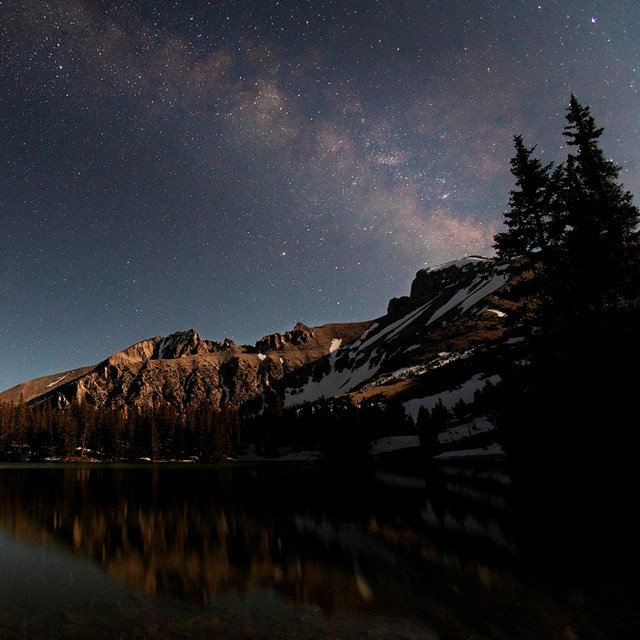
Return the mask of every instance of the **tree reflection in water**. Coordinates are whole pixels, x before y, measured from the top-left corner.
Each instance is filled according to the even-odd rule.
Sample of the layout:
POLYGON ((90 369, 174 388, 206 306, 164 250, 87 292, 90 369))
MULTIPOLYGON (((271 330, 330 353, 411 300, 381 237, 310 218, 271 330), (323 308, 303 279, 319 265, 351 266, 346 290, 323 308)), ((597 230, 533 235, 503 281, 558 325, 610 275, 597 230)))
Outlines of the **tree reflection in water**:
MULTIPOLYGON (((342 474, 314 467, 279 465, 216 467, 151 465, 123 467, 114 466, 6 467, 0 469, 0 530, 42 552, 89 559, 113 579, 114 589, 126 589, 133 609, 114 596, 111 612, 102 614, 116 634, 128 628, 131 637, 211 637, 212 632, 228 637, 332 637, 428 637, 457 639, 534 638, 603 638, 575 584, 558 581, 558 576, 534 570, 518 554, 508 507, 508 480, 496 469, 441 468, 427 477, 403 478, 391 473, 342 474)), ((48 605, 24 596, 20 629, 26 634, 48 605)), ((80 637, 93 630, 96 637, 106 637, 104 628, 86 622, 96 613, 85 607, 71 617, 80 637)), ((1 623, 12 625, 9 597, 0 599, 1 623)), ((69 637, 67 620, 48 637, 69 637)))

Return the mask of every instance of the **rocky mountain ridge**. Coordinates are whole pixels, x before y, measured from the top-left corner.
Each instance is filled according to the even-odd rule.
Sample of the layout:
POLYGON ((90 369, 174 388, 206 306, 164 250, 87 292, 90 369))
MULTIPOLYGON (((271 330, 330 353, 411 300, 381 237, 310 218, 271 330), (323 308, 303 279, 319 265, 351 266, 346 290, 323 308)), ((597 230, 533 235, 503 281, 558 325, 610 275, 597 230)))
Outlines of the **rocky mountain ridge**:
POLYGON ((358 339, 283 381, 285 385, 282 391, 286 405, 344 394, 354 395, 358 401, 366 396, 396 397, 405 402, 424 400, 427 405, 436 401, 427 401, 425 393, 450 392, 451 388, 465 384, 475 376, 478 388, 493 372, 486 353, 502 341, 505 329, 504 318, 510 303, 500 297, 499 292, 507 282, 506 271, 489 259, 472 256, 465 259, 422 270, 416 274, 409 296, 392 300, 385 316, 374 321, 358 339))
POLYGON ((309 327, 300 322, 290 331, 265 336, 253 345, 238 345, 230 340, 217 342, 201 338, 194 329, 143 340, 91 366, 25 382, 0 394, 0 402, 25 402, 32 406, 53 398, 59 405, 80 398, 98 406, 113 407, 156 405, 168 401, 182 411, 189 405, 206 402, 216 406, 230 405, 260 411, 265 394, 275 392, 289 405, 325 397, 350 394, 358 398, 374 395, 384 398, 397 397, 410 406, 430 393, 445 392, 479 375, 478 383, 491 374, 486 353, 504 338, 504 317, 510 303, 499 293, 507 281, 506 273, 490 259, 474 256, 418 271, 412 284, 410 295, 391 300, 386 314, 376 320, 309 327))

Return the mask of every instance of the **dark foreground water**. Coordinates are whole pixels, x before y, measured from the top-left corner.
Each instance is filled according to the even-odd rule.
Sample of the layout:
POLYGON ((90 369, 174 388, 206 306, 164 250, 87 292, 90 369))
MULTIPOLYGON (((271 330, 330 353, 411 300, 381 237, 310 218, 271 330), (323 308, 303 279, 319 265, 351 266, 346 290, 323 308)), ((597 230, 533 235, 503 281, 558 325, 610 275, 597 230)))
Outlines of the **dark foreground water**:
POLYGON ((515 505, 511 481, 498 467, 444 467, 427 478, 373 470, 351 473, 282 464, 276 465, 220 467, 178 466, 0 466, 0 638, 167 638, 286 638, 504 640, 640 639, 639 577, 635 555, 624 547, 630 537, 603 520, 602 504, 592 504, 593 512, 581 523, 561 515, 515 505))

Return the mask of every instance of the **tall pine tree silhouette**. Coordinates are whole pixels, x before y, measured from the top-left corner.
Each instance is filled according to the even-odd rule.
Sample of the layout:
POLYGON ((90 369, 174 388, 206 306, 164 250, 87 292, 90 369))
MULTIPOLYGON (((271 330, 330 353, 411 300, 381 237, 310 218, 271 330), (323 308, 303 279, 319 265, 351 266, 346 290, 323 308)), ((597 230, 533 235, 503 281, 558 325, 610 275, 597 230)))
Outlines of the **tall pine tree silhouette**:
POLYGON ((517 261, 524 258, 527 267, 532 259, 537 259, 539 252, 544 252, 550 241, 552 214, 557 196, 555 187, 560 180, 561 168, 552 171, 553 163, 543 165, 541 161, 532 155, 536 147, 526 148, 522 135, 515 135, 514 140, 515 154, 511 161, 511 172, 516 180, 516 188, 510 192, 509 209, 505 213, 504 221, 507 228, 505 232, 496 234, 494 247, 500 260, 517 261))
POLYGON ((557 256, 557 270, 563 274, 560 281, 565 285, 559 296, 570 303, 577 314, 590 310, 600 313, 605 307, 616 306, 628 293, 632 258, 631 249, 640 219, 640 213, 633 203, 633 196, 618 181, 621 168, 605 156, 598 143, 604 129, 597 127, 588 107, 583 107, 572 94, 566 117, 568 123, 563 130, 571 151, 567 159, 562 192, 564 223, 564 238, 557 256))

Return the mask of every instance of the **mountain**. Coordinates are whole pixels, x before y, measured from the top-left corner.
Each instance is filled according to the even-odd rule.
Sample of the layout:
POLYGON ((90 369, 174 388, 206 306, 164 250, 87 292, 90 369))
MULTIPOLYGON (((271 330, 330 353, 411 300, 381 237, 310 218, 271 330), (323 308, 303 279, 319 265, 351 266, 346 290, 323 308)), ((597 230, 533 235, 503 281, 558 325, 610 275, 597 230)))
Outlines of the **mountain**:
POLYGON ((386 314, 376 320, 309 327, 300 322, 290 331, 265 336, 254 345, 238 345, 229 339, 219 343, 202 338, 193 330, 143 340, 93 365, 25 382, 0 394, 0 402, 24 402, 31 407, 52 398, 59 406, 80 398, 100 407, 153 406, 168 402, 180 410, 204 402, 217 406, 230 405, 260 413, 265 395, 276 393, 286 406, 348 394, 358 403, 367 398, 400 400, 414 418, 420 406, 433 407, 439 398, 452 407, 458 399, 471 400, 475 391, 496 375, 495 349, 506 342, 504 318, 515 306, 503 293, 508 279, 504 268, 487 258, 474 256, 421 270, 415 275, 409 295, 390 300, 386 314))
POLYGON ((175 333, 165 337, 157 336, 137 343, 95 365, 40 378, 20 384, 0 394, 0 402, 17 402, 20 398, 31 406, 52 398, 60 404, 77 399, 83 399, 94 405, 112 408, 127 406, 155 405, 167 401, 181 409, 192 403, 208 402, 220 406, 227 403, 239 406, 260 395, 263 388, 284 375, 331 352, 332 345, 349 342, 357 338, 370 323, 329 324, 311 329, 300 322, 287 333, 265 336, 253 346, 237 345, 232 341, 216 342, 202 339, 194 330, 175 333))
POLYGON ((413 390, 447 391, 478 360, 501 339, 504 329, 503 317, 510 309, 510 303, 498 294, 508 279, 504 269, 497 267, 491 259, 474 256, 418 271, 412 283, 410 295, 390 300, 386 315, 371 321, 323 325, 311 328, 300 322, 290 331, 265 336, 254 345, 237 345, 231 339, 218 342, 203 339, 193 329, 144 340, 110 356, 98 364, 30 380, 0 393, 0 402, 16 402, 20 399, 32 405, 54 397, 61 402, 84 398, 93 404, 108 407, 152 404, 167 400, 180 408, 205 400, 221 405, 228 403, 239 407, 263 394, 266 388, 274 389, 283 398, 286 405, 349 393, 362 397, 375 394, 411 396, 413 390), (459 372, 444 375, 445 370, 459 372))
POLYGON ((478 381, 485 376, 486 352, 501 341, 504 330, 503 320, 510 304, 496 295, 507 281, 505 270, 496 266, 490 258, 471 257, 422 270, 416 274, 409 296, 390 300, 386 315, 374 321, 358 339, 337 349, 327 356, 281 380, 282 394, 287 405, 350 393, 360 398, 376 395, 397 396, 407 400, 423 393, 449 392, 452 386, 468 382, 468 375, 482 361, 478 381))

